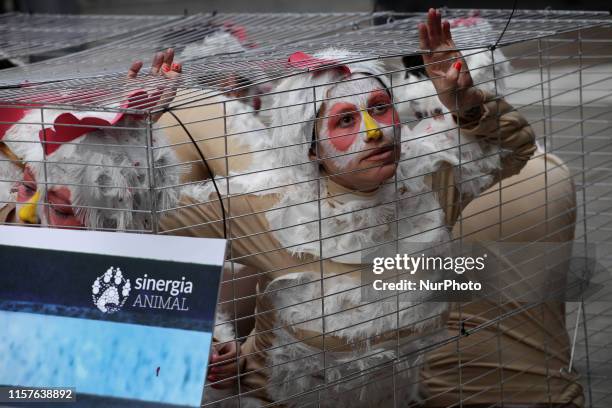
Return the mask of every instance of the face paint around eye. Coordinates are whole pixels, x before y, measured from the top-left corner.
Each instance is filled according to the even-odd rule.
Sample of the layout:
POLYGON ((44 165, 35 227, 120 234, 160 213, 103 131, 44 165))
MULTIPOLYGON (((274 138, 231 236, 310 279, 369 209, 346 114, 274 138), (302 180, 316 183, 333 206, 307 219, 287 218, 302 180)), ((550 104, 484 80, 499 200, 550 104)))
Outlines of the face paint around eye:
POLYGON ((17 202, 22 203, 28 202, 36 192, 36 183, 25 179, 17 184, 17 202))
POLYGON ((368 98, 368 111, 371 117, 377 122, 384 125, 397 125, 400 123, 399 116, 392 103, 390 95, 385 91, 379 89, 371 92, 368 98))
POLYGON ((332 104, 326 119, 328 135, 326 135, 333 146, 339 151, 344 152, 348 150, 357 138, 361 123, 361 115, 357 108, 354 104, 343 102, 332 104))
POLYGON ((47 195, 49 203, 49 225, 51 226, 73 228, 78 227, 82 227, 83 225, 74 213, 70 197, 70 190, 64 186, 63 187, 50 189, 47 195))

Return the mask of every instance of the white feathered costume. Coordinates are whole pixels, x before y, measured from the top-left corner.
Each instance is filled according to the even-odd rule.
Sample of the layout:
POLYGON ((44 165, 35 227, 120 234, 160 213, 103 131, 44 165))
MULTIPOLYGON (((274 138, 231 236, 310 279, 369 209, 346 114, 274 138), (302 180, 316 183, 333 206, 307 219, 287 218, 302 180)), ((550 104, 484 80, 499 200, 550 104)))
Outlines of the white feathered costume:
MULTIPOLYGON (((176 203, 176 186, 179 180, 180 172, 172 149, 147 149, 147 134, 143 118, 112 112, 72 111, 49 109, 26 109, 18 122, 6 130, 4 142, 16 156, 25 160, 36 185, 36 192, 28 202, 17 204, 17 213, 23 222, 39 223, 44 226, 54 226, 47 217, 49 213, 46 202, 47 191, 66 186, 70 193, 70 204, 76 217, 84 227, 91 229, 130 230, 152 230, 152 209, 162 210, 176 203), (149 175, 148 165, 151 161, 153 169, 149 175), (24 218, 25 213, 33 213, 24 218)), ((162 132, 157 132, 153 145, 164 144, 162 132)))
MULTIPOLYGON (((318 162, 308 160, 315 118, 334 83, 358 76, 377 78, 384 88, 390 86, 380 61, 362 61, 361 57, 343 50, 330 49, 313 56, 322 60, 356 60, 344 69, 330 69, 296 75, 280 80, 270 106, 264 106, 262 123, 253 115, 249 119, 259 130, 234 135, 231 125, 227 130, 227 141, 244 153, 238 171, 230 166, 228 175, 224 166, 212 167, 218 175, 217 183, 223 195, 231 194, 225 201, 232 242, 232 255, 262 272, 259 277, 255 328, 241 348, 246 364, 241 380, 242 406, 253 406, 279 400, 289 406, 304 406, 319 401, 321 406, 340 407, 387 407, 394 401, 418 401, 419 365, 422 360, 421 348, 434 340, 432 334, 443 325, 447 307, 445 303, 426 302, 411 293, 403 293, 392 301, 368 302, 362 299, 360 273, 355 271, 364 251, 378 243, 399 242, 399 249, 413 253, 416 243, 426 248, 449 240, 449 229, 469 200, 501 177, 517 173, 533 152, 533 134, 525 121, 503 101, 491 101, 489 94, 480 120, 461 129, 461 137, 476 143, 485 154, 472 162, 464 164, 457 149, 442 149, 436 139, 402 128, 401 156, 396 179, 380 186, 374 193, 359 193, 338 185, 320 170, 318 162)), ((162 229, 171 229, 189 236, 218 236, 222 234, 221 210, 212 183, 188 187, 182 194, 183 209, 162 219, 162 229)), ((229 399, 227 405, 236 407, 237 401, 229 399)))

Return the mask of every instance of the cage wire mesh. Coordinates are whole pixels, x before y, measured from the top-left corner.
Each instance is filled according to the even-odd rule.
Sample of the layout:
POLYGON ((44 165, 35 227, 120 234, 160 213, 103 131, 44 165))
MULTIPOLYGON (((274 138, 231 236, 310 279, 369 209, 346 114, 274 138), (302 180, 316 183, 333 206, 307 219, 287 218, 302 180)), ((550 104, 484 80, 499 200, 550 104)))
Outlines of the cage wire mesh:
MULTIPOLYGON (((610 30, 606 29, 581 31, 565 37, 543 40, 543 61, 547 62, 545 77, 547 84, 544 95, 547 100, 545 117, 549 141, 549 149, 559 155, 571 170, 576 184, 578 206, 575 239, 598 248, 598 260, 602 266, 609 269, 610 228, 609 205, 610 139, 607 134, 610 123, 610 112, 609 45, 610 30)), ((568 325, 575 339, 574 363, 582 375, 585 397, 590 406, 604 407, 610 404, 612 394, 602 385, 610 382, 610 347, 612 343, 610 333, 610 274, 600 274, 594 281, 602 286, 602 290, 583 303, 568 303, 568 325)))
MULTIPOLYGON (((481 407, 545 406, 608 407, 610 403, 612 309, 610 284, 612 211, 610 123, 612 119, 611 22, 607 14, 587 12, 524 11, 494 10, 473 11, 443 10, 473 78, 488 100, 479 124, 461 122, 470 115, 442 104, 431 80, 424 73, 416 26, 424 14, 202 15, 188 17, 78 53, 30 65, 27 71, 35 83, 1 89, 0 212, 1 222, 195 236, 228 237, 229 249, 214 335, 219 345, 234 345, 242 351, 232 359, 230 378, 208 378, 203 406, 374 406, 481 407), (504 249, 482 244, 497 264, 487 293, 466 300, 402 292, 372 297, 366 277, 373 256, 383 252, 440 255, 451 245, 463 248, 494 241, 509 245, 504 249), (129 80, 124 73, 130 60, 171 45, 186 59, 182 75, 172 80, 148 73, 129 80), (79 61, 79 73, 59 79, 51 73, 67 61, 79 61), (379 188, 368 188, 368 177, 384 180, 379 188), (378 175, 385 167, 393 170, 387 177, 378 175), (351 160, 361 153, 361 168, 351 160)), ((2 82, 14 85, 21 68, 1 72, 2 82)))
POLYGON ((12 64, 20 66, 32 62, 60 56, 97 44, 101 41, 109 41, 117 36, 122 36, 135 33, 141 30, 167 23, 178 18, 169 16, 122 16, 82 15, 40 14, 9 13, 0 15, 0 58, 9 60, 12 64))
MULTIPOLYGON (((214 13, 201 13, 179 18, 165 17, 164 23, 160 22, 139 32, 123 36, 121 32, 116 32, 115 40, 86 50, 32 65, 6 70, 3 79, 3 83, 21 83, 24 79, 35 82, 53 79, 65 79, 77 77, 89 77, 102 74, 121 72, 135 59, 141 59, 148 64, 154 52, 171 47, 175 48, 181 60, 187 63, 200 60, 218 54, 232 54, 262 47, 270 47, 336 32, 345 32, 373 22, 373 15, 369 13, 310 13, 302 14, 288 13, 266 14, 214 13), (69 75, 60 67, 73 66, 69 75)), ((137 18, 129 22, 135 28, 142 24, 137 18)), ((375 13, 374 17, 387 15, 385 13, 375 13)))

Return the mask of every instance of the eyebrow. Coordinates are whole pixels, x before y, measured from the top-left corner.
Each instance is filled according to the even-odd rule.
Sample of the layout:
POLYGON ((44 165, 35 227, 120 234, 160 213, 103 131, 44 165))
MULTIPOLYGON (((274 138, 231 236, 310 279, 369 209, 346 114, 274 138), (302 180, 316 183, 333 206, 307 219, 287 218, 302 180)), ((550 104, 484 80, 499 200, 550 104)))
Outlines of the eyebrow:
POLYGON ((344 113, 350 113, 359 112, 360 110, 355 104, 347 102, 338 102, 334 104, 333 104, 328 111, 328 115, 323 117, 323 119, 330 119, 340 115, 344 113), (339 104, 343 104, 346 105, 342 107, 339 112, 336 112, 332 114, 331 111, 335 108, 333 107, 339 104))
POLYGON ((381 89, 377 89, 370 92, 370 93, 368 96, 368 101, 369 101, 374 98, 379 97, 385 96, 390 98, 392 96, 385 90, 381 89))

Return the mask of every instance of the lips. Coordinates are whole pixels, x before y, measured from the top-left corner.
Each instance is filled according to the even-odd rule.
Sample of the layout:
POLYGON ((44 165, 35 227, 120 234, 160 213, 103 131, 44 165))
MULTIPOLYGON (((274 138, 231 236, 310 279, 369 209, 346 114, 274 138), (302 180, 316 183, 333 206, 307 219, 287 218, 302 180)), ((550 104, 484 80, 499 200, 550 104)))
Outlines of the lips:
POLYGON ((368 153, 361 161, 378 162, 393 162, 395 158, 395 153, 394 145, 388 145, 373 150, 368 153))

